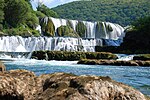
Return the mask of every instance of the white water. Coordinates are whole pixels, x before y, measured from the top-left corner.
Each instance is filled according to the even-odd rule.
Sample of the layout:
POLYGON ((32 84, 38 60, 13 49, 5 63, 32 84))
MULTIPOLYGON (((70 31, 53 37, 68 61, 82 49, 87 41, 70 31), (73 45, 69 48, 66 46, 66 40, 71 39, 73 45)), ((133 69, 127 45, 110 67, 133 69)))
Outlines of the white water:
MULTIPOLYGON (((75 20, 59 19, 50 17, 46 17, 41 20, 41 21, 47 25, 49 19, 50 20, 53 22, 53 23, 55 27, 55 31, 56 31, 58 27, 62 26, 67 25, 68 20, 72 25, 71 25, 73 28, 75 32, 76 30, 76 25, 80 22, 84 22, 82 23, 86 26, 87 30, 85 34, 85 37, 83 38, 98 38, 109 39, 118 40, 116 39, 121 39, 125 36, 124 29, 124 28, 117 24, 112 23, 108 22, 101 22, 102 24, 103 25, 97 28, 101 29, 101 32, 100 33, 96 33, 96 28, 97 22, 80 21, 75 20), (113 29, 111 31, 107 28, 109 27, 113 29), (97 37, 98 36, 100 37, 97 37)), ((57 36, 57 33, 54 35, 57 36)))
POLYGON ((87 39, 77 38, 73 38, 53 37, 31 37, 25 38, 18 36, 8 36, 4 37, 0 37, 0 52, 29 52, 41 50, 46 50, 65 51, 87 51, 94 52, 95 50, 95 46, 98 45, 102 46, 102 42, 99 38, 99 40, 93 39, 87 39))
POLYGON ((133 60, 134 55, 130 55, 122 54, 117 54, 118 58, 117 60, 120 61, 128 61, 133 60))

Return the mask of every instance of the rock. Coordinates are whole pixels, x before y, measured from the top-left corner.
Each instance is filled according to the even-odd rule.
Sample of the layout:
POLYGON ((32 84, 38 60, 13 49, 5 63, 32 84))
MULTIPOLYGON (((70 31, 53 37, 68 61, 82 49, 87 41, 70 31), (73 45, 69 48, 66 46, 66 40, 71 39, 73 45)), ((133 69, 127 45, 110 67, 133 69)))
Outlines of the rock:
POLYGON ((137 55, 133 57, 133 60, 144 60, 142 61, 150 60, 150 54, 139 54, 141 55, 137 55))
POLYGON ((54 24, 51 19, 52 18, 45 17, 41 19, 40 23, 42 30, 42 34, 45 36, 55 36, 55 28, 54 24))
POLYGON ((24 70, 11 70, 13 71, 6 72, 1 74, 0 72, 0 100, 33 100, 35 94, 37 93, 38 89, 35 79, 36 77, 33 72, 31 72, 24 70))
POLYGON ((0 63, 0 72, 4 73, 2 72, 6 71, 6 69, 5 65, 1 62, 0 63))
POLYGON ((87 28, 84 24, 83 22, 79 21, 77 25, 76 26, 76 31, 79 35, 81 37, 85 37, 85 34, 87 30, 87 28))
POLYGON ((77 76, 72 74, 62 73, 56 73, 44 75, 42 75, 38 77, 32 72, 24 70, 13 70, 8 72, 0 73, 0 100, 148 100, 144 95, 137 90, 124 84, 117 82, 113 81, 112 79, 108 77, 92 76, 85 76, 87 75, 77 76))
POLYGON ((79 39, 79 35, 69 26, 62 26, 58 27, 56 31, 58 35, 58 36, 62 37, 66 36, 64 37, 78 37, 79 39))
POLYGON ((34 51, 32 54, 32 58, 36 58, 35 57, 39 60, 44 60, 42 59, 49 60, 63 60, 61 61, 65 60, 63 61, 67 60, 72 61, 76 60, 85 59, 85 58, 88 59, 117 59, 117 56, 114 54, 107 52, 77 52, 61 51, 34 51))
MULTIPOLYGON (((95 60, 89 59, 82 59, 78 61, 78 64, 83 64, 96 65, 110 65, 123 66, 139 66, 139 65, 138 61, 124 61, 110 60, 102 60, 104 59, 97 60, 93 59, 95 60)), ((142 65, 141 63, 140 65, 142 65)))

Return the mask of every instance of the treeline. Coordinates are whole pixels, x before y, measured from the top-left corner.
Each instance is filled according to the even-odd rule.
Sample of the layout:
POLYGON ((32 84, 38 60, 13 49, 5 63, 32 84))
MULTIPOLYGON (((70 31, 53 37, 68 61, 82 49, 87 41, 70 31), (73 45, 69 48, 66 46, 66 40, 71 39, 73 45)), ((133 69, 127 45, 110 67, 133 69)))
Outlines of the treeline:
POLYGON ((131 22, 137 19, 142 17, 147 16, 150 14, 150 8, 149 10, 150 4, 149 0, 84 0, 86 1, 80 0, 82 1, 75 1, 67 4, 61 5, 52 9, 53 10, 58 13, 58 14, 61 18, 74 19, 78 20, 95 21, 107 21, 120 24, 124 26, 132 24, 131 23, 131 22))
POLYGON ((57 17, 58 17, 57 13, 53 11, 44 5, 39 3, 38 8, 37 6, 37 11, 34 11, 32 8, 32 4, 31 6, 30 0, 0 0, 0 32, 1 30, 0 35, 17 35, 26 36, 30 36, 35 35, 33 36, 38 36, 41 34, 36 30, 35 30, 36 28, 39 24, 39 19, 46 16, 57 17))

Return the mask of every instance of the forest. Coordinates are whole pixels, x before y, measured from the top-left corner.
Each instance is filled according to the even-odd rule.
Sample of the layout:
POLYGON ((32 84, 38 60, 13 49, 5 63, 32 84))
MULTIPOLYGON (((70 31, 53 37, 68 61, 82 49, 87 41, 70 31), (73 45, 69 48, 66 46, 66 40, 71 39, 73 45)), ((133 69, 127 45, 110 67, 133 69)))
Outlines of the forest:
POLYGON ((131 23, 139 18, 143 17, 148 16, 150 15, 150 4, 149 0, 82 0, 80 1, 76 1, 53 8, 51 9, 54 10, 59 16, 59 17, 63 18, 80 20, 93 21, 106 21, 114 23, 117 23, 123 26, 126 26, 131 24, 131 23))

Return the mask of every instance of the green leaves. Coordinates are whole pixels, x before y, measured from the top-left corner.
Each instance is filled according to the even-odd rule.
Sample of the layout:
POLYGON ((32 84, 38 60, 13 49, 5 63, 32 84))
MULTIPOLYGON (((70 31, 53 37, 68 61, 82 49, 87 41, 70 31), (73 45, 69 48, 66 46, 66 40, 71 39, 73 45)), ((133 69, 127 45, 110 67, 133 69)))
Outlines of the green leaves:
POLYGON ((8 24, 13 27, 17 27, 18 25, 23 24, 23 23, 26 19, 26 16, 24 15, 28 14, 29 11, 31 11, 31 9, 29 5, 26 1, 22 0, 7 0, 6 3, 6 5, 4 9, 5 15, 5 19, 8 24))
POLYGON ((53 10, 62 18, 79 20, 94 21, 107 21, 115 23, 117 23, 124 26, 132 24, 131 23, 131 22, 141 17, 147 16, 150 14, 150 10, 149 7, 150 3, 149 0, 93 0, 89 1, 76 1, 71 3, 65 4, 51 9, 53 10))
POLYGON ((39 11, 46 15, 46 16, 51 17, 58 17, 57 13, 50 9, 46 6, 42 4, 43 5, 39 5, 37 8, 37 11, 39 11))
POLYGON ((2 30, 3 26, 2 28, 2 23, 4 19, 4 10, 3 12, 4 4, 4 0, 0 0, 0 30, 2 30))
POLYGON ((132 25, 133 25, 135 29, 141 32, 145 33, 149 33, 150 35, 150 16, 142 18, 141 18, 137 20, 135 22, 134 21, 132 25))

